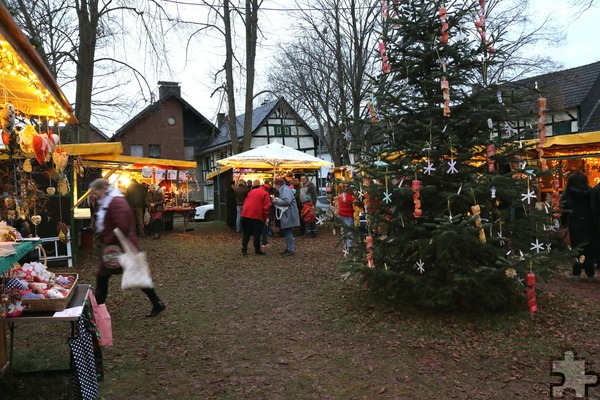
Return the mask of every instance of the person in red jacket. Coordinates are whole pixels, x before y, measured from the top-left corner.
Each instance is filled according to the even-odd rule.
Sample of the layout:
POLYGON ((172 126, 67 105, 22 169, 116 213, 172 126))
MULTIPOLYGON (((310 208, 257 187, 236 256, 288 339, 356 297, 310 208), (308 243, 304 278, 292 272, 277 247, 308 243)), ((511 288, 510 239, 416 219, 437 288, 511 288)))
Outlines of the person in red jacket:
POLYGON ((261 244, 260 239, 263 228, 269 221, 271 202, 270 196, 267 190, 264 186, 260 186, 249 191, 243 205, 241 216, 241 223, 243 235, 242 240, 242 254, 246 256, 249 240, 252 235, 256 255, 262 255, 266 254, 261 249, 261 244))
MULTIPOLYGON (((118 227, 138 250, 139 244, 136 232, 136 224, 133 211, 122 193, 119 189, 110 187, 107 180, 100 178, 93 181, 89 186, 91 193, 98 205, 95 215, 95 224, 102 249, 110 245, 120 246, 120 243, 113 230, 118 227)), ((101 255, 99 266, 96 273, 96 289, 95 296, 98 304, 103 304, 107 298, 109 280, 112 275, 123 273, 122 268, 109 268, 101 255)), ((155 317, 167 307, 160 299, 153 288, 141 289, 152 303, 152 309, 145 317, 155 317)))

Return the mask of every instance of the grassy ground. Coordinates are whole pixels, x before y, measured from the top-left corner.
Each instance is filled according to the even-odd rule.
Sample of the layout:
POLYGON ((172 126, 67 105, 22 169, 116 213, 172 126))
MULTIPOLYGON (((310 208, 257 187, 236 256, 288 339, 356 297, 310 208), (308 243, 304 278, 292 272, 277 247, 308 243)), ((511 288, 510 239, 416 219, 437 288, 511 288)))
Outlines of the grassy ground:
MULTIPOLYGON (((105 381, 99 384, 102 399, 513 399, 549 399, 552 382, 559 383, 561 378, 551 376, 552 360, 561 359, 567 349, 586 359, 588 370, 600 370, 600 345, 596 339, 600 310, 600 283, 570 282, 560 275, 541 285, 538 302, 542 310, 532 318, 525 312, 518 315, 435 315, 406 308, 389 308, 369 301, 356 281, 342 279, 339 267, 342 256, 337 237, 324 227, 316 239, 299 237, 295 257, 283 258, 278 255, 284 246, 282 238, 275 238, 265 257, 241 256, 240 236, 217 222, 193 224, 195 231, 183 233, 181 227, 157 240, 143 239, 141 244, 148 255, 157 290, 169 308, 156 319, 143 318, 151 306, 139 290, 121 292, 118 278, 113 279, 107 304, 113 320, 114 347, 104 349, 105 381)), ((15 369, 63 366, 66 355, 64 326, 42 327, 20 325, 17 333, 15 369)), ((30 379, 5 377, 0 383, 0 399, 66 399, 67 379, 59 377, 30 379)), ((83 282, 92 283, 96 257, 90 250, 80 255, 76 268, 83 282)), ((589 398, 600 398, 600 388, 589 388, 589 398)))

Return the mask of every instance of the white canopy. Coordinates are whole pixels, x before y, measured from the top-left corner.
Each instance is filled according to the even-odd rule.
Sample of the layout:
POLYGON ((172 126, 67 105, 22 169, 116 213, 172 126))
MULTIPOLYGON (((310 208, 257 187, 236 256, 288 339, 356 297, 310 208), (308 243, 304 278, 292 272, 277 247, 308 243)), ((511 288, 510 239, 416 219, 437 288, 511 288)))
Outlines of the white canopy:
POLYGON ((323 166, 332 166, 330 162, 321 159, 276 142, 274 142, 217 161, 218 165, 236 168, 265 169, 317 169, 323 166))

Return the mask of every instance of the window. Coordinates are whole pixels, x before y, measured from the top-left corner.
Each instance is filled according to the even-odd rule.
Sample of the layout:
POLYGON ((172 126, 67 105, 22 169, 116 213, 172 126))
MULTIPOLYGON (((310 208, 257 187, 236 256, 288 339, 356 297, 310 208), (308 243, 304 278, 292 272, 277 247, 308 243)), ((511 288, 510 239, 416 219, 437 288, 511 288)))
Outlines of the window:
POLYGON ((286 125, 275 125, 274 128, 275 136, 291 136, 291 127, 286 125))
POLYGON ((156 144, 150 144, 149 147, 149 157, 154 158, 160 158, 161 156, 161 154, 160 145, 156 144))
POLYGON ((194 146, 184 146, 184 160, 193 160, 194 158, 194 146))
POLYGON ((143 145, 131 145, 130 148, 130 155, 136 157, 142 157, 144 156, 143 149, 143 145))
POLYGON ((561 135, 573 133, 571 131, 571 121, 563 121, 561 122, 555 122, 552 127, 553 136, 554 135, 561 135))

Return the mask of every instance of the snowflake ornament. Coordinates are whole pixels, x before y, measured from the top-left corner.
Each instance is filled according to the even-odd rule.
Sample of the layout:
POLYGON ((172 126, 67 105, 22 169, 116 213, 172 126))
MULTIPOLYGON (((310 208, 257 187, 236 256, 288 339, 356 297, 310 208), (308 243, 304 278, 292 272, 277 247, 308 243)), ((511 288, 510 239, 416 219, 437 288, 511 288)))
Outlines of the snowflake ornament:
POLYGON ((425 271, 424 268, 424 263, 421 259, 415 264, 417 271, 420 271, 418 272, 423 273, 425 271))
POLYGON ((452 159, 451 160, 447 162, 447 163, 449 167, 447 171, 447 173, 451 174, 455 174, 459 172, 458 171, 456 167, 456 160, 452 159))
POLYGON ((391 193, 386 190, 383 194, 384 196, 383 201, 387 204, 391 203, 392 202, 391 197, 392 193, 391 193))
POLYGON ((344 258, 347 258, 349 254, 349 250, 346 248, 343 249, 343 254, 344 258))
POLYGON ((316 220, 316 224, 319 225, 324 225, 325 221, 325 217, 324 215, 320 215, 318 216, 317 216, 316 220))
POLYGON ((423 170, 426 174, 431 175, 431 173, 435 171, 436 169, 437 168, 433 167, 433 163, 431 161, 427 161, 427 165, 423 170))
POLYGON ((526 193, 522 194, 521 195, 521 201, 523 201, 527 200, 527 204, 531 204, 531 201, 537 197, 535 194, 536 193, 532 190, 528 190, 526 193))
POLYGON ((536 250, 536 253, 540 253, 539 252, 544 250, 544 248, 545 244, 540 242, 538 238, 536 238, 536 241, 529 244, 531 245, 530 250, 536 250))

